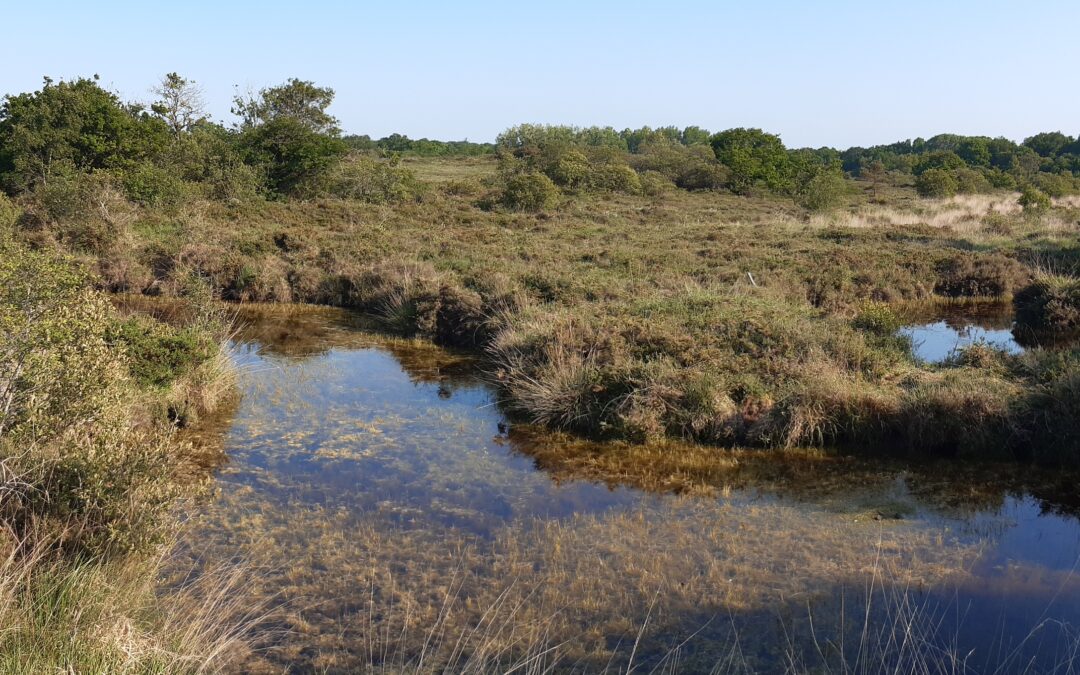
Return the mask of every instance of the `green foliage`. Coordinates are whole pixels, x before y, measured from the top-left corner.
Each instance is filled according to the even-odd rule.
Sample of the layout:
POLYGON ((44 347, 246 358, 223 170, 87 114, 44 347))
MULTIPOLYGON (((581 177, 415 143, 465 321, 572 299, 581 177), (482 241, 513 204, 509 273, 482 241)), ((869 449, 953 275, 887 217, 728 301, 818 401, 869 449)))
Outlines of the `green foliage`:
POLYGON ((952 171, 964 167, 965 163, 961 157, 951 150, 932 152, 923 156, 917 161, 913 167, 913 172, 916 176, 920 176, 924 173, 930 170, 939 170, 952 171))
POLYGON ((660 172, 652 170, 645 170, 640 175, 640 180, 643 194, 652 197, 656 197, 661 195, 675 187, 671 180, 664 174, 660 172))
POLYGON ((961 194, 971 194, 984 193, 990 191, 991 187, 990 183, 982 172, 972 169, 964 167, 956 170, 952 173, 957 185, 957 192, 961 194))
POLYGON ((394 203, 418 199, 422 192, 422 187, 411 171, 399 165, 396 160, 381 160, 365 155, 353 155, 341 163, 330 176, 329 192, 337 197, 362 201, 370 203, 394 203))
POLYGON ((1015 295, 1014 302, 1017 324, 1034 331, 1061 332, 1070 332, 1080 330, 1080 278, 1044 273, 1036 276, 1033 282, 1015 295))
POLYGON ((888 304, 879 302, 867 302, 860 308, 858 313, 852 322, 853 327, 861 331, 880 336, 889 336, 894 334, 903 326, 900 318, 888 304))
POLYGON ((630 166, 620 163, 602 163, 590 169, 589 184, 592 188, 614 192, 619 192, 629 194, 640 194, 642 190, 642 180, 630 166))
POLYGON ((1042 172, 1033 177, 1032 181, 1033 185, 1048 196, 1054 198, 1058 198, 1077 193, 1080 188, 1080 181, 1069 175, 1054 174, 1042 172))
POLYGON ((796 196, 796 201, 803 207, 813 211, 820 211, 833 208, 841 204, 850 190, 838 166, 832 169, 823 169, 810 178, 796 196))
POLYGON ((716 158, 730 170, 730 188, 740 194, 748 194, 761 187, 778 192, 784 192, 792 189, 791 168, 788 154, 779 137, 756 129, 739 128, 721 132, 712 137, 711 142, 716 158))
POLYGON ((552 207, 557 204, 561 196, 558 188, 551 179, 542 173, 534 172, 525 172, 510 176, 503 191, 503 201, 506 206, 513 209, 528 211, 536 211, 552 207))
POLYGON ((1044 211, 1050 208, 1051 204, 1050 197, 1033 185, 1026 185, 1022 190, 1021 195, 1018 200, 1018 204, 1022 207, 1025 213, 1036 213, 1044 211))
POLYGON ((12 233, 21 213, 20 209, 4 194, 0 191, 0 239, 12 233))
POLYGON ((168 128, 160 120, 141 113, 138 108, 124 106, 115 95, 101 88, 96 81, 82 78, 69 82, 52 83, 48 78, 40 91, 6 97, 0 111, 0 183, 13 192, 28 191, 45 182, 53 174, 123 167, 133 162, 149 159, 161 153, 169 138, 168 128))
POLYGON ((557 157, 545 173, 559 186, 570 189, 574 189, 584 186, 587 182, 592 171, 588 157, 580 151, 575 149, 568 149, 557 157))
POLYGON ((958 182, 952 172, 943 168, 930 168, 919 174, 915 186, 919 195, 924 197, 943 198, 954 196, 959 188, 958 182))
POLYGON ((133 201, 145 206, 170 206, 178 204, 185 200, 191 192, 190 187, 173 171, 147 163, 140 163, 120 172, 120 182, 126 196, 133 201))
POLYGON ((151 424, 134 423, 137 395, 129 380, 127 362, 108 340, 112 311, 106 299, 89 289, 85 278, 68 263, 45 254, 7 248, 0 252, 0 400, 6 401, 0 412, 0 457, 8 473, 19 478, 15 491, 5 497, 0 516, 19 531, 49 523, 68 530, 65 546, 94 553, 125 551, 156 543, 178 490, 170 469, 176 463, 172 436, 151 424))
POLYGON ((137 383, 145 387, 167 388, 217 353, 218 346, 205 332, 196 327, 190 327, 177 329, 148 317, 135 316, 124 320, 114 320, 106 329, 105 335, 109 345, 123 350, 129 360, 129 370, 137 383))
POLYGON ((238 96, 234 99, 233 113, 242 119, 242 128, 260 127, 282 119, 287 119, 299 124, 316 134, 331 136, 337 136, 339 132, 337 119, 328 113, 327 109, 333 101, 334 90, 327 87, 318 87, 313 82, 292 78, 280 85, 260 90, 259 95, 246 98, 238 96))
POLYGON ((239 138, 239 146, 247 162, 263 173, 267 190, 274 197, 312 197, 324 191, 327 174, 347 152, 347 147, 340 139, 314 130, 303 120, 285 116, 276 116, 265 122, 245 129, 239 138))

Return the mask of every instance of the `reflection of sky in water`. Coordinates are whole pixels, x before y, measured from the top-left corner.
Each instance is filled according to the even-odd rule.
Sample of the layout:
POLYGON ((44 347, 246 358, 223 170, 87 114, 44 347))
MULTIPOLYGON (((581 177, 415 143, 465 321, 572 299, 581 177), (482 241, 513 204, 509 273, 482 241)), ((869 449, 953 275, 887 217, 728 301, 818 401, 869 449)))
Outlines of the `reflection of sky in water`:
MULTIPOLYGON (((722 499, 700 498, 688 509, 674 498, 576 480, 555 481, 523 453, 513 451, 492 393, 473 378, 440 376, 438 365, 414 368, 417 355, 409 347, 387 348, 376 338, 356 339, 331 331, 323 349, 305 349, 300 359, 247 343, 236 346, 244 396, 225 440, 230 461, 219 475, 221 488, 246 509, 265 509, 262 524, 276 522, 291 510, 325 509, 327 513, 348 514, 346 522, 382 527, 379 523, 437 534, 443 530, 485 537, 532 519, 568 519, 576 514, 614 515, 634 508, 655 525, 667 523, 723 548, 724 536, 715 527, 737 528, 743 538, 760 531, 761 567, 782 569, 792 550, 828 565, 829 529, 845 533, 852 549, 874 545, 877 525, 867 523, 867 513, 903 514, 896 526, 912 533, 912 540, 941 531, 939 547, 978 544, 982 551, 969 582, 936 601, 965 608, 959 637, 971 647, 992 639, 1016 643, 1050 608, 1054 616, 1080 621, 1080 590, 1070 575, 1080 554, 1080 527, 1074 517, 1042 512, 1041 502, 1030 497, 1004 495, 997 508, 984 507, 966 515, 941 508, 914 495, 899 473, 875 485, 853 485, 836 503, 764 496, 756 489, 730 491, 722 499)), ((927 360, 939 360, 964 340, 984 339, 1008 347, 1008 328, 980 329, 964 336, 943 322, 910 332, 927 360)), ((244 522, 227 514, 220 522, 244 522)))
POLYGON ((984 343, 1014 354, 1023 352, 1023 348, 1017 342, 1010 328, 987 328, 971 324, 959 326, 943 321, 921 325, 904 327, 900 332, 912 339, 915 354, 918 358, 931 363, 941 362, 964 348, 977 343, 984 343))
POLYGON ((527 458, 508 451, 503 421, 490 392, 478 384, 412 382, 392 355, 376 349, 333 349, 300 362, 260 355, 254 347, 241 346, 238 355, 250 384, 227 441, 232 462, 223 479, 230 482, 256 483, 272 497, 379 512, 405 520, 430 519, 442 525, 460 527, 481 533, 492 524, 526 516, 563 517, 574 513, 599 511, 638 500, 633 491, 577 481, 556 484, 527 458))

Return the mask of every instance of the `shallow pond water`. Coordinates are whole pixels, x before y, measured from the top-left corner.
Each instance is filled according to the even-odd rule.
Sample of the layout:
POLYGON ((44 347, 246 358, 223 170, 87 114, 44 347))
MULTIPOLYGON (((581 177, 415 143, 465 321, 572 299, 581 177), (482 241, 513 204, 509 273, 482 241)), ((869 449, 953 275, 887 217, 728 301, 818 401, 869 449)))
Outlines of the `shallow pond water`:
POLYGON ((982 343, 1012 354, 1022 353, 1024 349, 1014 333, 1012 307, 994 304, 975 304, 937 307, 931 312, 913 316, 910 324, 901 329, 900 334, 910 337, 916 358, 931 363, 942 362, 973 344, 982 343))
MULTIPOLYGON (((510 424, 470 359, 418 342, 387 338, 361 331, 347 312, 299 307, 246 313, 235 351, 243 394, 238 406, 200 429, 205 441, 221 442, 228 459, 217 472, 217 495, 196 513, 179 550, 177 570, 198 570, 238 559, 251 566, 244 593, 271 606, 245 670, 270 672, 443 671, 569 670, 783 671, 791 662, 811 670, 880 662, 917 666, 959 655, 973 672, 1058 667, 1080 646, 1071 627, 1080 622, 1078 492, 1071 478, 985 469, 956 470, 808 456, 795 464, 757 452, 728 463, 728 477, 680 494, 635 490, 617 476, 603 483, 541 469, 539 446, 573 440, 510 424)), ((615 451, 594 443, 590 452, 615 451)))

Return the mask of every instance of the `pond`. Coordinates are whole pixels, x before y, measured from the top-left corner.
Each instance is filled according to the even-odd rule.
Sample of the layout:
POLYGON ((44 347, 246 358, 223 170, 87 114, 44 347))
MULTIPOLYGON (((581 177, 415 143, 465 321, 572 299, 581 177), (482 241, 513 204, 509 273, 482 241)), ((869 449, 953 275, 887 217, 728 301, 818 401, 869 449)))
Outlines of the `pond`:
POLYGON ((900 334, 910 337, 916 358, 929 363, 941 363, 967 347, 981 343, 1014 354, 1022 353, 1024 349, 1014 334, 1013 310, 1008 304, 976 304, 936 306, 923 312, 916 312, 909 318, 910 324, 900 330, 900 334))
MULTIPOLYGON (((248 312, 234 350, 243 393, 238 405, 198 430, 204 440, 219 442, 228 459, 216 473, 217 494, 195 513, 178 550, 176 570, 202 570, 235 560, 250 566, 243 593, 270 606, 245 672, 456 672, 729 671, 782 672, 792 663, 804 669, 878 669, 880 662, 929 672, 953 657, 973 672, 1059 667, 1080 645, 1072 627, 1080 623, 1080 580, 1074 575, 1080 554, 1080 494, 1072 477, 991 467, 924 466, 834 458, 809 452, 788 456, 664 445, 651 452, 714 452, 722 469, 708 485, 691 485, 674 475, 643 491, 630 472, 585 472, 600 481, 547 467, 550 450, 583 442, 516 424, 504 417, 472 359, 425 344, 366 333, 348 313, 331 309, 283 308, 248 312)), ((592 457, 610 457, 624 446, 583 443, 592 457)))

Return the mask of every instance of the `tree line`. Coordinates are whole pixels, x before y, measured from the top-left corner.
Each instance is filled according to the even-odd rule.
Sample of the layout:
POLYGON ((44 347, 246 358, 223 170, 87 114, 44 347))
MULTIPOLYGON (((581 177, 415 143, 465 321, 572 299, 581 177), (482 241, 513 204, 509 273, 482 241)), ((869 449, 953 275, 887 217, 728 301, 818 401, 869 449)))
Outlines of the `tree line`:
POLYGON ((171 72, 154 88, 155 100, 149 105, 127 102, 100 86, 97 76, 57 82, 47 78, 38 91, 5 96, 0 111, 0 187, 11 196, 33 193, 62 210, 94 181, 111 181, 133 200, 145 204, 168 203, 193 193, 223 200, 260 195, 270 198, 307 198, 326 194, 386 202, 418 195, 417 184, 395 159, 404 153, 425 156, 497 156, 502 200, 508 207, 541 208, 558 194, 583 190, 609 190, 652 194, 671 187, 693 190, 726 189, 739 194, 769 193, 788 196, 808 208, 826 208, 844 196, 849 175, 878 184, 885 175, 910 175, 921 195, 938 196, 995 189, 1036 188, 1052 197, 1075 190, 1080 172, 1080 140, 1059 132, 1039 133, 1018 144, 1007 139, 947 134, 868 148, 787 148, 777 135, 746 127, 714 133, 698 126, 624 129, 525 124, 506 129, 493 143, 412 139, 398 133, 376 140, 360 135, 343 135, 338 121, 329 111, 335 90, 296 78, 233 100, 231 125, 210 120, 197 83, 171 72))

